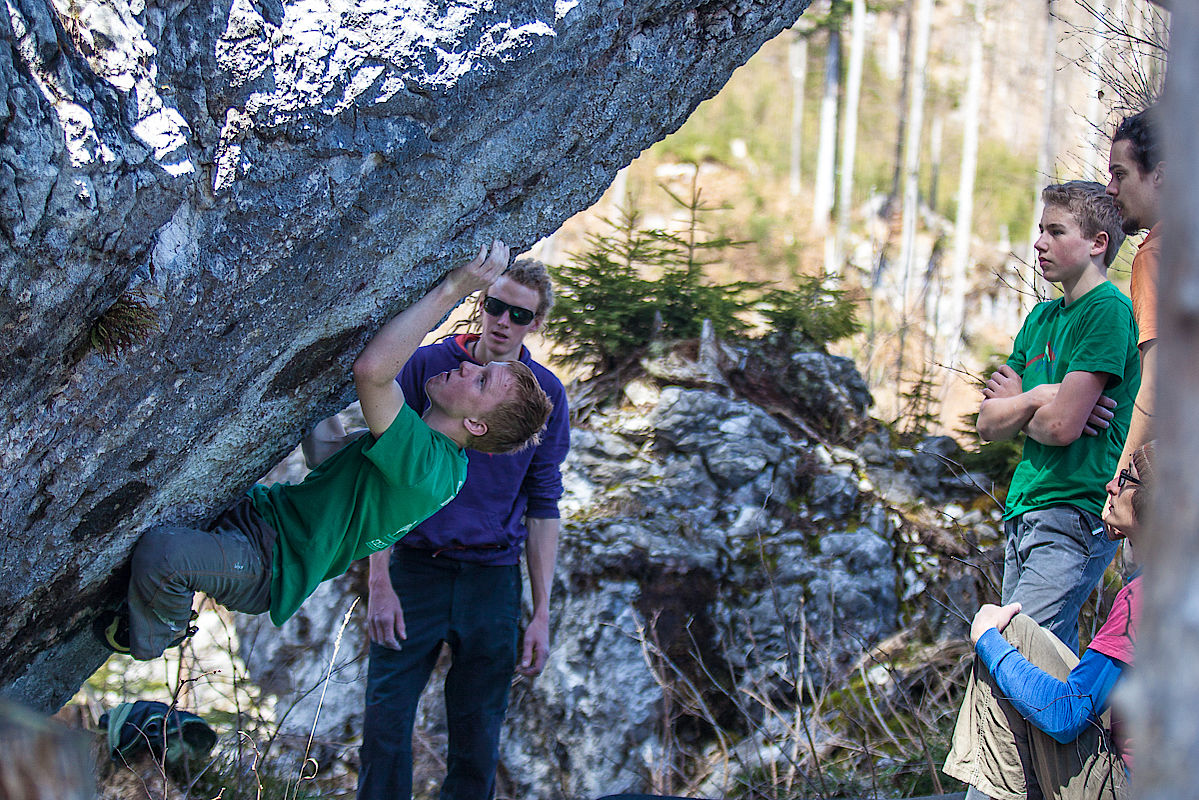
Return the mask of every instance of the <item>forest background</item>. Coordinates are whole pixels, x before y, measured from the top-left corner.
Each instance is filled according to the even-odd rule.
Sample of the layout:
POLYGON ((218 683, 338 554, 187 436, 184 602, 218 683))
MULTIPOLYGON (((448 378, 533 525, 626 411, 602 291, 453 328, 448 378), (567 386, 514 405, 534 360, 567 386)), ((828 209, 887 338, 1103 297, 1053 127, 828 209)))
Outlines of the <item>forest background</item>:
MULTIPOLYGON (((794 28, 769 42, 674 134, 650 148, 620 174, 602 201, 535 246, 533 255, 555 266, 586 249, 588 235, 609 235, 626 211, 638 214, 640 228, 681 232, 688 224, 688 210, 678 201, 697 187, 708 210, 701 220, 710 237, 743 242, 707 268, 712 282, 756 281, 791 289, 801 277, 821 276, 855 301, 862 330, 831 349, 854 360, 872 388, 878 416, 903 433, 942 433, 972 440, 961 428, 979 402, 977 378, 997 358, 1003 357, 1031 304, 1054 293, 1034 271, 1041 188, 1070 178, 1106 182, 1109 135, 1121 117, 1145 106, 1161 91, 1169 13, 1145 0, 1021 0, 1000 5, 986 0, 833 0, 813 3, 794 28)), ((1129 266, 1138 237, 1130 237, 1108 276, 1126 292, 1129 266)))

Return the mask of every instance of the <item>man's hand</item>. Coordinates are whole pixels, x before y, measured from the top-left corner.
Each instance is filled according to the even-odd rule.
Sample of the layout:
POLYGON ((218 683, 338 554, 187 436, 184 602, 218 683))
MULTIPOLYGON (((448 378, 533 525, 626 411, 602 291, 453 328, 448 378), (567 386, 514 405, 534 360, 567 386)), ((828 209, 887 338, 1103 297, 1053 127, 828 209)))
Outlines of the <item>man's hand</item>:
POLYGON ((486 246, 482 246, 476 257, 466 264, 447 273, 446 280, 455 288, 457 296, 465 296, 488 287, 500 277, 508 266, 509 248, 501 240, 493 240, 489 253, 486 246))
MULTIPOLYGON (((1025 395, 1038 398, 1039 407, 1023 428, 1032 440, 1048 446, 1068 446, 1085 435, 1087 426, 1095 422, 1101 426, 1107 423, 1102 418, 1108 411, 1103 404, 1103 389, 1111 377, 1108 373, 1081 371, 1069 371, 1059 384, 1048 384, 1029 390, 1025 395)), ((1098 427, 1095 433, 1102 432, 1098 427)))
POLYGON ((394 379, 428 333, 467 294, 485 288, 502 274, 507 266, 509 248, 500 241, 494 240, 489 254, 484 246, 468 264, 448 272, 446 277, 428 293, 382 326, 367 344, 353 364, 353 374, 363 416, 372 434, 377 438, 383 435, 403 407, 405 396, 394 379))
POLYGON ((992 374, 982 389, 982 393, 986 399, 1009 397, 1014 397, 1022 393, 1022 379, 1011 367, 1005 364, 992 374))
MULTIPOLYGON (((1139 344, 1141 359, 1141 381, 1139 390, 1133 402, 1127 435, 1120 455, 1115 467, 1113 478, 1118 477, 1119 471, 1127 466, 1134 451, 1153 438, 1153 422, 1157 375, 1156 363, 1157 355, 1157 338, 1139 344)), ((1110 497, 1105 503, 1105 514, 1110 506, 1110 497)))
POLYGON ((1010 439, 1023 430, 1037 410, 1055 399, 1059 384, 1041 384, 1025 392, 1022 386, 1022 378, 1009 366, 1005 364, 990 377, 982 390, 984 396, 977 419, 976 428, 980 436, 987 441, 1010 439))
POLYGON ((1110 425, 1110 420, 1113 419, 1116 406, 1116 401, 1106 395, 1101 395, 1092 410, 1083 429, 1083 434, 1094 436, 1102 434, 1110 425))
POLYGON ((391 582, 389 566, 392 547, 372 553, 369 558, 367 616, 368 634, 372 642, 388 648, 398 650, 402 648, 399 640, 406 639, 406 631, 403 613, 399 598, 391 582))
POLYGON ((540 617, 535 615, 523 633, 522 657, 517 669, 518 674, 528 677, 535 677, 543 671, 549 654, 549 624, 548 615, 540 617))
POLYGON ((406 630, 401 603, 396 593, 389 583, 385 585, 372 583, 368 591, 367 617, 369 638, 374 642, 382 646, 397 650, 403 649, 400 640, 406 639, 406 630))
POLYGON ((976 614, 972 622, 970 634, 972 644, 976 644, 979 639, 987 630, 995 627, 1001 634, 1011 620, 1021 609, 1021 604, 1016 602, 1001 606, 990 604, 984 604, 976 614))
POLYGON ((516 671, 523 676, 533 677, 541 673, 549 656, 549 613, 550 597, 560 529, 560 518, 526 517, 526 523, 529 533, 525 551, 533 603, 532 617, 523 635, 522 657, 516 671))

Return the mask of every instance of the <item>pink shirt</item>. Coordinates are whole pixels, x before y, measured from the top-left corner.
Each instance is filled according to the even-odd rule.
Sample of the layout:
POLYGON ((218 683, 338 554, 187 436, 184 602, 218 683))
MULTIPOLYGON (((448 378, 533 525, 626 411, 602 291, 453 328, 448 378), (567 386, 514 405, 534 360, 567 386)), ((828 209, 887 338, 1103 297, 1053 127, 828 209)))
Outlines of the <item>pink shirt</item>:
POLYGON ((1140 587, 1141 577, 1137 576, 1118 592, 1111 611, 1104 624, 1088 646, 1092 650, 1105 654, 1130 666, 1134 664, 1136 630, 1140 612, 1140 587))
MULTIPOLYGON (((1106 621, 1087 648, 1096 651, 1131 666, 1134 664, 1136 632, 1140 614, 1140 589, 1141 577, 1137 576, 1118 592, 1111 611, 1106 621)), ((1133 749, 1124 722, 1112 711, 1112 734, 1116 747, 1131 775, 1133 771, 1133 749)))

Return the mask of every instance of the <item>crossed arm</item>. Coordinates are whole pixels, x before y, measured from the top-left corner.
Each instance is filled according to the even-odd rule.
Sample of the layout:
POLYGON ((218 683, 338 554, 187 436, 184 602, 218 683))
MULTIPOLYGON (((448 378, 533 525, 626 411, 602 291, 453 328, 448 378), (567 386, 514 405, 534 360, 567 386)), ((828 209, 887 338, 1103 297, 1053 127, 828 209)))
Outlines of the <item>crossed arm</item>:
POLYGON ((1011 438, 1022 430, 1035 440, 1045 445, 1062 446, 1070 444, 1084 434, 1097 435, 1110 426, 1115 402, 1102 393, 1109 377, 1107 373, 1076 371, 1068 372, 1060 384, 1043 384, 1023 392, 1021 378, 1010 366, 1004 365, 992 375, 983 389, 984 399, 981 405, 976 428, 980 436, 989 441, 1011 438))

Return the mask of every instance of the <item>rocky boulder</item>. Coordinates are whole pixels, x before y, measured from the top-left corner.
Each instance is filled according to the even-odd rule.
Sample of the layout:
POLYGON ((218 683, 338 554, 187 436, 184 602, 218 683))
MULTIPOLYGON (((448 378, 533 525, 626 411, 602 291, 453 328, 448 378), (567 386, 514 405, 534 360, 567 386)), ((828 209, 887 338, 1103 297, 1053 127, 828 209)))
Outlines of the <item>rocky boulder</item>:
POLYGON ((17 1, 0 22, 0 228, 0 476, 0 560, 6 577, 0 597, 0 694, 52 711, 104 658, 88 631, 96 609, 120 596, 127 555, 141 532, 153 523, 210 517, 280 459, 311 423, 349 401, 349 363, 374 327, 428 288, 445 270, 495 236, 522 250, 597 199, 620 167, 677 126, 765 41, 794 22, 810 0, 418 0, 396 3, 211 0, 82 0, 76 3, 17 1))
POLYGON ((781 690, 796 678, 786 654, 805 638, 812 679, 820 685, 836 668, 860 654, 863 642, 878 642, 898 626, 899 573, 892 516, 886 507, 860 491, 861 473, 820 442, 795 438, 759 406, 712 391, 667 387, 644 405, 591 416, 587 429, 576 432, 566 474, 570 520, 564 535, 556 582, 555 655, 531 691, 517 692, 505 747, 505 762, 518 794, 549 785, 563 786, 562 796, 594 796, 623 791, 643 791, 660 765, 664 728, 678 727, 698 736, 709 719, 664 716, 668 698, 683 686, 696 687, 712 718, 734 730, 744 727, 731 698, 755 689, 781 690))

